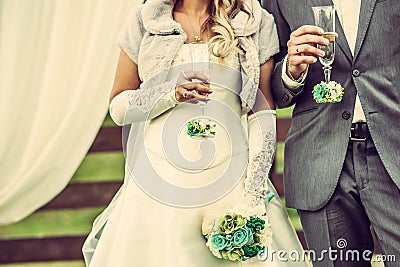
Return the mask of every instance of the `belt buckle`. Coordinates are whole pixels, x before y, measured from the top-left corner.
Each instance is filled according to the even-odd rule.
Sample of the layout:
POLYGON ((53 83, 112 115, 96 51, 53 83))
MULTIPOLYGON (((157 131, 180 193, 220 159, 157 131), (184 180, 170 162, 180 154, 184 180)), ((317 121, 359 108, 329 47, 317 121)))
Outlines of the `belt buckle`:
POLYGON ((353 141, 359 141, 360 142, 368 140, 366 139, 368 138, 363 138, 351 137, 350 135, 350 140, 353 141))
POLYGON ((353 141, 358 141, 360 142, 365 141, 368 139, 365 137, 353 137, 352 134, 354 132, 355 128, 353 127, 351 127, 350 134, 350 140, 353 141))

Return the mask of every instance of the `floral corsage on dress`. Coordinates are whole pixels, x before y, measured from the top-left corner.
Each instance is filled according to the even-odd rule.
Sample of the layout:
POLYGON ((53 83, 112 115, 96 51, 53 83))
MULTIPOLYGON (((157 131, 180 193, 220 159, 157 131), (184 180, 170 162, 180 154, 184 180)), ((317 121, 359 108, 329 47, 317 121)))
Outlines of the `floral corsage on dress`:
POLYGON ((190 137, 197 138, 211 138, 215 136, 216 134, 216 123, 212 120, 208 118, 198 118, 188 121, 187 126, 187 133, 190 137))

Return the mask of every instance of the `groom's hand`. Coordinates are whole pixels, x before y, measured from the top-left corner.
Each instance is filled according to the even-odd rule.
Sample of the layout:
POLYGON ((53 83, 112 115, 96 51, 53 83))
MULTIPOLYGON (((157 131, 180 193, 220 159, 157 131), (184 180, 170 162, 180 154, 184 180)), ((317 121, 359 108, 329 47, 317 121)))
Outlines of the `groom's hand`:
POLYGON ((324 52, 316 47, 317 44, 324 45, 329 45, 329 40, 323 37, 322 38, 323 30, 316 26, 309 25, 305 25, 300 27, 296 30, 291 33, 289 41, 287 42, 288 52, 288 65, 287 70, 294 79, 298 79, 302 73, 307 69, 308 64, 312 64, 316 62, 318 56, 324 56, 324 52))

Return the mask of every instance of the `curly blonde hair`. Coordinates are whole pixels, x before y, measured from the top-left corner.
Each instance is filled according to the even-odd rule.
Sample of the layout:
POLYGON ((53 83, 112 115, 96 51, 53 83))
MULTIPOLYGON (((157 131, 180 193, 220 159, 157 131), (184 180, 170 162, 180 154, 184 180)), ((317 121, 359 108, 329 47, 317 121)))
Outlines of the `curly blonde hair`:
POLYGON ((223 60, 232 50, 242 54, 242 52, 239 47, 239 43, 238 38, 234 33, 231 24, 232 19, 241 11, 245 12, 248 16, 248 20, 253 16, 245 7, 244 0, 210 0, 208 7, 209 18, 205 22, 202 27, 202 31, 208 31, 212 32, 213 36, 209 41, 210 47, 210 52, 215 56, 223 60))

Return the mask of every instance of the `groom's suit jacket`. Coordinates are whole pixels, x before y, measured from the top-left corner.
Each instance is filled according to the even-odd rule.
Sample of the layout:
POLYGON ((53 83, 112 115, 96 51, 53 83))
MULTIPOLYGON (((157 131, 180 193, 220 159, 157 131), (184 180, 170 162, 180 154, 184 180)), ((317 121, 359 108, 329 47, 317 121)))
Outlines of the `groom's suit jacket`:
MULTIPOLYGON (((345 90, 342 102, 333 104, 316 104, 311 93, 313 86, 324 78, 322 66, 319 62, 310 66, 303 90, 294 92, 286 88, 281 80, 282 64, 281 58, 287 53, 286 44, 292 31, 305 24, 314 25, 314 19, 311 6, 332 5, 332 0, 265 0, 263 6, 275 16, 280 42, 281 54, 276 57, 277 63, 272 80, 272 89, 274 98, 278 107, 287 107, 295 103, 292 119, 292 126, 287 136, 284 154, 284 174, 286 202, 288 206, 305 210, 317 210, 327 203, 335 190, 343 165, 348 147, 356 94, 358 92, 371 134, 378 153, 388 173, 399 188, 400 182, 400 41, 400 0, 362 0, 359 19, 359 25, 354 55, 351 53, 338 18, 336 18, 336 30, 339 36, 336 47, 336 52, 331 79, 341 83, 345 90)), ((342 9, 346 8, 344 3, 342 9)))

